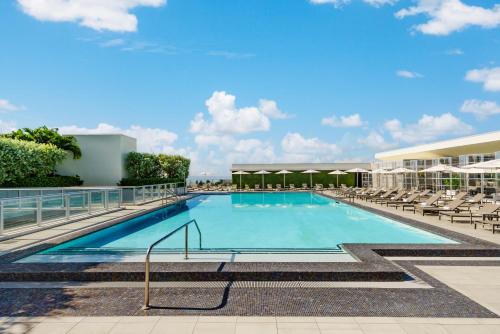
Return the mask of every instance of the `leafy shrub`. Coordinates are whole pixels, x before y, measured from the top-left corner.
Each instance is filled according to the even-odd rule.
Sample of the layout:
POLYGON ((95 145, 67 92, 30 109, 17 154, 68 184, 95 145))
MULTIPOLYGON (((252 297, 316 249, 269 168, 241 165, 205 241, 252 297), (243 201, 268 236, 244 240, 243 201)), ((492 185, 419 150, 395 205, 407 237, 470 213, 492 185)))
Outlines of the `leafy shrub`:
POLYGON ((7 183, 2 185, 2 187, 64 187, 81 186, 83 182, 78 175, 74 176, 65 176, 55 175, 53 176, 40 176, 30 177, 19 179, 15 181, 7 183))
POLYGON ((41 144, 51 144, 59 148, 72 153, 74 159, 80 159, 82 154, 78 143, 75 137, 71 136, 64 136, 58 133, 58 128, 50 129, 44 126, 38 128, 32 129, 27 128, 21 129, 16 130, 8 134, 2 135, 2 137, 27 141, 35 142, 41 144))
POLYGON ((50 144, 39 144, 32 142, 0 137, 0 184, 5 184, 12 183, 25 178, 34 177, 41 177, 50 175, 54 173, 56 165, 64 160, 66 156, 66 152, 50 144))
POLYGON ((129 178, 136 179, 161 178, 162 174, 162 169, 157 155, 146 153, 130 152, 127 156, 125 164, 126 164, 126 168, 129 178))
POLYGON ((189 174, 190 160, 186 158, 179 155, 171 155, 159 154, 158 156, 161 167, 163 174, 169 178, 174 178, 183 179, 187 178, 189 174))
POLYGON ((189 172, 190 160, 178 155, 153 154, 145 153, 132 152, 127 155, 125 165, 129 178, 137 180, 144 179, 153 179, 157 178, 162 179, 183 179, 188 177, 189 172))
POLYGON ((183 182, 183 180, 182 179, 170 178, 145 178, 141 179, 129 178, 124 178, 119 182, 118 186, 136 186, 149 185, 167 183, 176 183, 183 182))

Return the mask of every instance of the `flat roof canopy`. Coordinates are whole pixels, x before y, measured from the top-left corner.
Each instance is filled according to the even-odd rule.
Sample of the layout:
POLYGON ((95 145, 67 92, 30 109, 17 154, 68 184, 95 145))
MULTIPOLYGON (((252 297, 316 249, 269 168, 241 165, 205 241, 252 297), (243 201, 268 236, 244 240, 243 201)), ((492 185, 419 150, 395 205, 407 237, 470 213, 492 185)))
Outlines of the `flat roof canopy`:
POLYGON ((230 171, 246 171, 250 172, 262 170, 272 171, 279 171, 284 169, 292 171, 303 171, 311 169, 322 171, 345 170, 349 169, 356 168, 370 169, 370 163, 273 163, 267 164, 233 164, 230 171))
POLYGON ((375 154, 376 159, 385 161, 404 160, 421 160, 464 155, 471 154, 494 153, 500 151, 500 131, 464 137, 427 144, 406 148, 383 152, 375 154))

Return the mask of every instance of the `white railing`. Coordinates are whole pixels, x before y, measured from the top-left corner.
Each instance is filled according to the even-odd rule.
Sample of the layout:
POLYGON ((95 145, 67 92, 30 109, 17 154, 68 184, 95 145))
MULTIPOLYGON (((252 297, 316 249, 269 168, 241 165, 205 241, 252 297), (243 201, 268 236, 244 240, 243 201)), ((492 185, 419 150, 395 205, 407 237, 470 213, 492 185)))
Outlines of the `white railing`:
POLYGON ((106 189, 102 190, 92 190, 51 195, 43 195, 14 198, 5 198, 0 200, 0 236, 9 231, 14 231, 29 227, 38 226, 40 227, 49 222, 60 220, 69 220, 78 216, 93 215, 105 211, 109 211, 121 207, 121 189, 106 189))
POLYGON ((7 232, 34 226, 39 226, 55 220, 69 220, 77 216, 84 215, 90 216, 105 211, 113 210, 125 204, 139 205, 150 202, 172 198, 177 202, 178 196, 185 193, 184 183, 167 183, 161 184, 138 186, 130 186, 99 188, 72 187, 60 188, 19 188, 12 189, 6 188, 0 189, 0 227, 0 236, 7 232), (22 196, 14 197, 15 193, 22 196))

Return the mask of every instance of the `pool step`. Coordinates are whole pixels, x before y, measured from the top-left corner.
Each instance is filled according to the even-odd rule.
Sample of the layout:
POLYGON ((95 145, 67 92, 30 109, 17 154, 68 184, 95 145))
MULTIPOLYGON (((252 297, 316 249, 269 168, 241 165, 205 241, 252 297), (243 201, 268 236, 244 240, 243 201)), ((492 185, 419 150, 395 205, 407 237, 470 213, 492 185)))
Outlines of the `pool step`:
MULTIPOLYGON (((380 266, 360 266, 360 263, 298 263, 270 262, 264 263, 242 262, 237 263, 222 262, 202 263, 151 263, 151 281, 158 281, 404 281, 410 279, 405 271, 397 266, 380 266)), ((0 266, 0 281, 144 281, 144 263, 139 263, 11 263, 0 266)))

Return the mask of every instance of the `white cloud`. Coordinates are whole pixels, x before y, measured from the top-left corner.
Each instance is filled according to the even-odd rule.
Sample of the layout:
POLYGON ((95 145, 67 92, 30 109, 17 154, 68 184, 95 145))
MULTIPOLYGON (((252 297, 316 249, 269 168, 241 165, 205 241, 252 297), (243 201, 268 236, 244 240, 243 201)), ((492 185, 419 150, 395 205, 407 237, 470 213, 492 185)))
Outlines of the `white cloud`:
POLYGON ((113 39, 101 42, 99 45, 102 47, 115 47, 124 45, 126 43, 124 39, 118 38, 117 39, 113 39))
POLYGON ((461 112, 474 114, 478 119, 485 119, 491 116, 496 114, 500 114, 500 106, 496 102, 492 101, 484 101, 475 99, 465 100, 460 110, 461 112))
POLYGON ((270 118, 284 118, 287 116, 278 109, 276 102, 269 100, 260 100, 258 107, 251 107, 237 108, 235 104, 236 97, 223 91, 217 91, 205 102, 211 119, 206 121, 204 113, 198 113, 191 122, 189 130, 193 133, 200 133, 213 135, 228 134, 242 134, 269 130, 271 125, 270 118))
POLYGON ((418 0, 417 5, 407 8, 402 9, 395 14, 397 18, 402 19, 409 16, 421 15, 425 15, 430 18, 427 22, 414 26, 415 30, 425 34, 438 35, 447 35, 453 32, 462 30, 470 26, 478 26, 484 28, 494 28, 500 25, 500 5, 496 4, 490 9, 478 6, 468 5, 459 0, 418 0))
MULTIPOLYGON (((327 4, 332 5, 337 8, 347 4, 351 3, 351 0, 309 0, 310 3, 318 5, 327 4)), ((363 0, 363 2, 372 6, 376 7, 380 7, 384 5, 391 5, 395 4, 398 0, 363 0)))
POLYGON ((340 118, 334 115, 330 117, 324 118, 322 119, 321 123, 322 125, 326 125, 334 127, 359 127, 363 125, 362 119, 358 113, 346 116, 340 116, 340 118))
POLYGON ((209 56, 218 57, 222 57, 228 59, 244 59, 251 58, 255 57, 255 54, 249 53, 243 53, 227 51, 216 50, 212 50, 205 53, 209 56))
POLYGON ((64 134, 113 134, 118 133, 130 136, 136 138, 137 140, 138 151, 145 152, 168 153, 173 151, 172 145, 178 138, 177 134, 163 129, 155 128, 145 128, 137 125, 133 125, 127 129, 123 129, 105 123, 101 123, 95 128, 87 128, 75 126, 65 126, 59 127, 60 132, 64 134))
POLYGON ((333 161, 334 157, 341 152, 340 148, 335 144, 325 142, 316 137, 310 138, 305 138, 299 133, 287 133, 281 141, 281 145, 283 152, 283 156, 284 160, 295 162, 310 162, 333 161))
POLYGON ((439 116, 433 116, 424 114, 418 121, 417 123, 404 125, 397 119, 386 121, 384 125, 386 130, 389 132, 393 139, 407 143, 416 143, 430 141, 442 137, 450 135, 464 135, 472 132, 473 128, 448 112, 439 116))
POLYGON ((452 56, 459 56, 464 54, 463 50, 462 50, 458 48, 454 48, 456 49, 451 49, 446 51, 445 54, 452 56))
POLYGON ((366 3, 372 6, 376 7, 380 7, 386 5, 394 5, 399 0, 362 0, 366 3))
POLYGON ((351 0, 309 0, 310 3, 318 5, 327 4, 328 4, 332 5, 336 7, 340 7, 351 2, 351 0))
POLYGON ((11 132, 15 130, 16 130, 16 123, 12 121, 6 121, 0 120, 0 134, 5 133, 11 132))
POLYGON ((75 22, 83 26, 96 30, 107 30, 121 32, 133 32, 137 30, 137 25, 138 21, 136 16, 129 12, 137 7, 159 7, 166 4, 166 0, 17 0, 23 11, 27 14, 41 21, 64 22, 75 22))
POLYGON ((420 74, 419 73, 406 70, 398 70, 396 73, 397 76, 409 79, 421 78, 424 76, 420 74))
POLYGON ((383 136, 383 135, 376 131, 371 131, 366 137, 358 139, 358 143, 363 145, 371 149, 378 150, 384 150, 392 148, 396 146, 398 146, 394 143, 388 143, 383 136))
POLYGON ((0 113, 7 112, 18 111, 24 109, 21 107, 13 104, 8 100, 4 99, 0 99, 0 113))
POLYGON ((490 91, 500 91, 500 67, 496 67, 492 68, 488 68, 476 69, 471 70, 466 73, 465 79, 472 82, 482 83, 485 90, 490 91))

